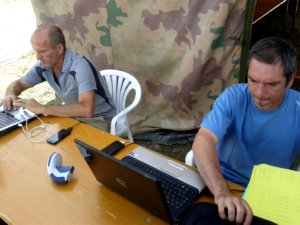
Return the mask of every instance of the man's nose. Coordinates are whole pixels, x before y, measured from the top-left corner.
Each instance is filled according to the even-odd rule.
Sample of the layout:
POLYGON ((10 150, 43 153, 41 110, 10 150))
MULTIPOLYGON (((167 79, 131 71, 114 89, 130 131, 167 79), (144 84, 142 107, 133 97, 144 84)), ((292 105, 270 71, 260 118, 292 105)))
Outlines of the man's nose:
POLYGON ((265 96, 267 92, 266 88, 264 84, 258 84, 255 89, 255 92, 257 96, 265 96))

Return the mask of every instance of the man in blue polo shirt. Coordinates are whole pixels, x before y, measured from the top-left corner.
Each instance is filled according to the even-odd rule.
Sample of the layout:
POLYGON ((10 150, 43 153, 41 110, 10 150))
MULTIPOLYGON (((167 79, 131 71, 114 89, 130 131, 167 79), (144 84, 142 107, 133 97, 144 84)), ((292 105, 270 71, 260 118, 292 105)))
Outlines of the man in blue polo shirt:
POLYGON ((217 204, 220 217, 239 224, 247 225, 251 223, 252 217, 252 212, 247 202, 231 193, 226 183, 225 179, 239 184, 243 186, 247 186, 254 165, 264 163, 280 167, 292 169, 294 158, 300 151, 300 93, 291 89, 296 72, 297 65, 295 48, 287 41, 277 38, 270 37, 257 41, 249 51, 247 76, 248 84, 236 84, 226 89, 215 102, 211 111, 206 115, 201 124, 192 147, 197 167, 208 187, 214 196, 215 203, 217 204))
POLYGON ((3 102, 4 108, 9 109, 20 107, 24 107, 37 114, 49 115, 52 116, 80 118, 91 125, 108 131, 108 123, 116 113, 114 105, 105 82, 94 65, 81 55, 66 48, 64 34, 58 26, 47 24, 38 27, 33 33, 31 37, 31 44, 38 60, 37 62, 25 76, 11 83, 7 88, 3 102), (55 90, 56 99, 59 104, 49 104, 45 105, 39 104, 35 99, 18 99, 18 97, 23 91, 45 81, 47 81, 51 87, 55 90))

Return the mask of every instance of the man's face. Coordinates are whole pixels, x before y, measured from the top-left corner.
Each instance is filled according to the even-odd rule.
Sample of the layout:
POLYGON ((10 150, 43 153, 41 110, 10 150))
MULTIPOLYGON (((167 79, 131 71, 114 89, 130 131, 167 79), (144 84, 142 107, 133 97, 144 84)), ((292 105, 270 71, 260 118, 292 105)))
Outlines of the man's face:
POLYGON ((284 98, 285 89, 291 86, 294 80, 287 81, 284 75, 284 69, 282 63, 279 63, 272 65, 261 62, 253 58, 250 62, 248 72, 248 84, 249 90, 253 97, 254 103, 257 108, 264 110, 273 110, 280 106, 284 98))
POLYGON ((45 68, 52 68, 56 66, 58 62, 59 56, 58 48, 52 48, 50 41, 48 37, 48 34, 46 30, 41 30, 41 31, 34 33, 31 38, 31 43, 32 47, 36 54, 37 59, 41 61, 41 62, 45 68))

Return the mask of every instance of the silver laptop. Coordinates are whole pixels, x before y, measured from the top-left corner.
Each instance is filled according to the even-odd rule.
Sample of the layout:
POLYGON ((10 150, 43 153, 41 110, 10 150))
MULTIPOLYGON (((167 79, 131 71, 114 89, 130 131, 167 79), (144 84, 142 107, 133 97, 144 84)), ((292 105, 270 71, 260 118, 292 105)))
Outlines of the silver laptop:
POLYGON ((32 119, 36 118, 35 114, 26 109, 22 108, 21 107, 16 110, 4 110, 2 104, 0 107, 0 135, 2 135, 18 127, 18 124, 23 124, 27 122, 32 120, 32 119))
POLYGON ((199 173, 185 166, 163 156, 158 153, 151 150, 142 146, 137 146, 130 154, 129 152, 129 156, 134 158, 153 167, 166 173, 180 180, 185 183, 189 184, 194 187, 198 189, 200 193, 204 188, 206 186, 199 173))
MULTIPOLYGON (((120 160, 118 160, 107 154, 75 138, 75 142, 97 180, 104 185, 142 207, 151 213, 172 224, 180 221, 198 197, 200 193, 205 186, 203 180, 201 185, 198 183, 203 179, 199 178, 199 174, 196 172, 184 167, 179 167, 181 165, 171 160, 166 160, 166 164, 161 164, 162 171, 159 175, 142 170, 139 164, 136 168, 126 161, 133 158, 136 162, 137 153, 141 154, 146 150, 145 157, 150 156, 154 161, 158 154, 151 155, 151 150, 141 148, 137 148, 134 152, 120 160), (198 177, 196 182, 192 182, 197 188, 190 185, 177 179, 179 177, 187 179, 188 174, 194 177, 198 177), (182 172, 179 172, 175 169, 172 168, 174 165, 182 172), (168 178, 165 181, 161 176, 168 178), (171 168, 168 168, 169 164, 171 168)), ((156 173, 158 171, 154 169, 156 173)))

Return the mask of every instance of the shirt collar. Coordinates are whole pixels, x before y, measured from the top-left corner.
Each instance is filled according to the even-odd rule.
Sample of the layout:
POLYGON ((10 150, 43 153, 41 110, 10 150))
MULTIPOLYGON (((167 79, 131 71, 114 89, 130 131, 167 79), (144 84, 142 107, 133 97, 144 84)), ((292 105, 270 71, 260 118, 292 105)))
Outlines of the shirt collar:
POLYGON ((72 55, 70 50, 68 49, 66 49, 65 56, 64 55, 64 60, 61 73, 66 73, 70 71, 72 59, 72 55))

